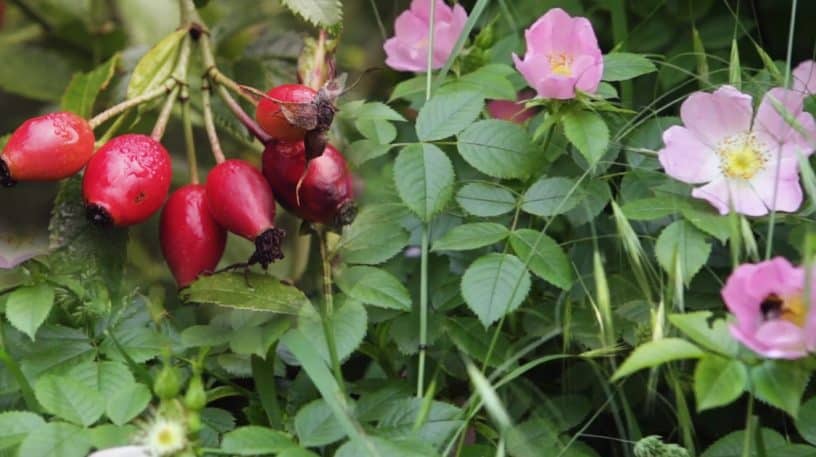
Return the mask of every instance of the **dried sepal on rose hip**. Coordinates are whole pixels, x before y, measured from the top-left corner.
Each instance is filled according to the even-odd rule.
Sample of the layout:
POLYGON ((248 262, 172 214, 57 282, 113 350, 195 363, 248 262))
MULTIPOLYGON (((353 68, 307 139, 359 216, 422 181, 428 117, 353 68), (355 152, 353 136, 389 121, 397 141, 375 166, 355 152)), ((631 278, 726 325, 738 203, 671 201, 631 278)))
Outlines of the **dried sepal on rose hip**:
POLYGON ((79 116, 69 112, 55 112, 29 119, 13 132, 0 155, 0 184, 6 187, 11 187, 18 181, 54 181, 72 176, 82 169, 94 153, 94 133, 88 122, 79 116))
POLYGON ((180 188, 171 194, 161 213, 160 226, 160 242, 163 255, 179 287, 186 287, 201 274, 214 271, 223 254, 226 243, 226 230, 217 223, 210 213, 207 204, 205 186, 200 184, 190 184, 180 188))
POLYGON ((272 190, 260 171, 244 160, 230 159, 215 166, 207 176, 206 193, 209 211, 215 220, 226 229, 255 243, 255 251, 247 262, 251 265, 257 263, 266 268, 273 262, 283 258, 281 244, 286 232, 274 226, 276 205, 272 190))
POLYGON ((282 206, 305 221, 327 225, 337 228, 352 222, 356 214, 354 199, 353 179, 345 159, 339 151, 331 145, 326 145, 322 155, 307 163, 304 142, 300 141, 289 142, 282 141, 267 145, 263 155, 263 172, 282 206))
POLYGON ((126 134, 114 138, 100 148, 88 163, 83 179, 83 194, 89 219, 99 225, 129 226, 143 222, 160 209, 167 197, 172 177, 171 159, 167 151, 160 143, 148 136, 139 134, 126 134))

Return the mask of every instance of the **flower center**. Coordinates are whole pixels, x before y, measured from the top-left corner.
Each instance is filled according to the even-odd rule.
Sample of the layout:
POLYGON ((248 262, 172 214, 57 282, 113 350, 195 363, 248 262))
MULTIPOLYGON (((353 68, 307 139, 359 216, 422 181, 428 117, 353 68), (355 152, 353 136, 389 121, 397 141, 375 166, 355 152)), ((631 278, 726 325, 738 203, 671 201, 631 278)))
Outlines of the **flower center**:
POLYGON ((554 74, 567 77, 572 76, 572 68, 571 68, 574 59, 572 55, 561 53, 552 53, 548 58, 551 70, 554 74))
POLYGON ((780 297, 775 294, 771 294, 761 303, 760 308, 764 320, 767 321, 782 319, 792 323, 802 328, 805 324, 806 310, 801 295, 797 295, 785 297, 780 297))
POLYGON ((175 437, 173 432, 169 428, 165 428, 160 430, 157 436, 157 440, 159 444, 166 447, 175 445, 175 437))
POLYGON ((764 152, 762 145, 753 133, 747 133, 728 137, 721 141, 717 149, 721 163, 720 167, 724 175, 728 177, 749 180, 765 167, 767 160, 767 156, 764 152))

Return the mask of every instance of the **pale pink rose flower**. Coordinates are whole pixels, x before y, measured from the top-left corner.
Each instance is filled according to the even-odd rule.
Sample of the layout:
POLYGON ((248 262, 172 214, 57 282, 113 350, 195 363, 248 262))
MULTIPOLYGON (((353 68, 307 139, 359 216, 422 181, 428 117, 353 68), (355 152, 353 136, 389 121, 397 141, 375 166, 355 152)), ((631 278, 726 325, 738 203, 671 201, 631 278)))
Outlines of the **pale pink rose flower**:
POLYGON ((684 125, 671 127, 663 133, 664 148, 658 152, 659 160, 668 175, 682 182, 702 185, 693 189, 692 196, 706 200, 724 215, 732 209, 737 213, 752 216, 767 215, 771 210, 793 212, 800 207, 803 197, 799 179, 799 156, 809 156, 814 150, 813 140, 816 136, 816 125, 812 116, 803 111, 803 94, 777 87, 767 92, 754 116, 751 97, 730 86, 724 86, 712 93, 698 92, 690 95, 681 106, 681 118, 684 125), (790 115, 806 133, 805 137, 775 109, 775 103, 790 115))
POLYGON ((432 69, 439 69, 444 65, 451 53, 463 29, 468 17, 464 8, 458 4, 453 7, 448 6, 443 0, 417 0, 413 0, 409 9, 398 16, 395 23, 395 36, 387 40, 384 45, 384 49, 387 56, 386 65, 396 70, 402 71, 421 72, 427 70, 427 58, 429 42, 429 27, 431 12, 430 6, 432 1, 435 6, 432 69))
POLYGON ((816 61, 812 60, 807 60, 800 63, 792 72, 793 81, 792 86, 794 91, 810 94, 816 94, 816 61))
POLYGON ((550 10, 535 22, 525 33, 527 50, 522 60, 515 53, 513 56, 516 67, 532 88, 536 90, 540 97, 552 99, 573 99, 576 94, 576 89, 588 93, 595 93, 601 81, 603 70, 603 59, 592 24, 584 17, 572 17, 559 7, 550 10))
POLYGON ((735 316, 735 320, 729 329, 734 338, 755 352, 768 358, 796 359, 806 356, 816 348, 816 313, 809 309, 807 303, 814 303, 816 293, 811 292, 810 300, 803 296, 806 289, 804 269, 792 266, 786 259, 779 257, 757 264, 742 264, 731 274, 722 290, 722 297, 730 312, 735 316))

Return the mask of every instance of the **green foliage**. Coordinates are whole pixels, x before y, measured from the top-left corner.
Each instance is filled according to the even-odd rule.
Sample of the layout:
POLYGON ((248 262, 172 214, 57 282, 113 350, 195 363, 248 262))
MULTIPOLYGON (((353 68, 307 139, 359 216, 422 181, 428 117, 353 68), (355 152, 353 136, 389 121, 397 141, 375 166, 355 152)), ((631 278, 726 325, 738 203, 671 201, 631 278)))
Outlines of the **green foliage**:
POLYGON ((187 34, 186 30, 180 29, 164 38, 152 48, 143 56, 134 69, 127 88, 127 98, 135 98, 161 86, 173 72, 179 54, 182 41, 187 34))
POLYGON ((294 13, 316 26, 327 27, 334 25, 342 20, 342 3, 337 0, 282 0, 282 3, 294 13))
POLYGON ((704 354, 698 347, 680 338, 665 338, 646 343, 641 345, 633 351, 622 365, 617 370, 612 378, 614 380, 622 378, 642 369, 655 367, 668 362, 686 359, 694 359, 702 357, 704 354))
POLYGON ((182 291, 183 300, 193 303, 209 303, 225 307, 256 311, 265 311, 274 313, 295 315, 303 309, 312 306, 305 295, 297 289, 269 276, 249 273, 245 274, 228 272, 215 275, 205 276, 201 278, 182 291))
POLYGON ((394 166, 394 174, 397 190, 404 204, 422 220, 427 222, 443 209, 451 198, 455 176, 452 164, 443 151, 431 144, 416 144, 404 148, 397 157, 394 166))
POLYGON ((462 277, 462 294, 469 308, 477 315, 484 326, 488 327, 502 317, 518 308, 529 292, 531 285, 530 276, 524 265, 517 257, 506 254, 487 254, 473 262, 462 277))
POLYGON ((63 110, 73 112, 82 117, 87 118, 93 114, 94 105, 100 92, 105 90, 109 85, 113 77, 121 59, 121 54, 116 54, 106 62, 88 73, 78 73, 74 75, 62 96, 60 105, 63 110))

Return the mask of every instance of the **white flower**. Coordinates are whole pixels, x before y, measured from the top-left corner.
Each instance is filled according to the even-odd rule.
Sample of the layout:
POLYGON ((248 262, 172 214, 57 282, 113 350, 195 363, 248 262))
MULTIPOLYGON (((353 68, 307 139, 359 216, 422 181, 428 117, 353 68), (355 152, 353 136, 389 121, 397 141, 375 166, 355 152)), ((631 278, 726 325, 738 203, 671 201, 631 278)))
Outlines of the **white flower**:
POLYGON ((150 456, 161 457, 171 456, 184 449, 187 443, 186 438, 186 431, 183 423, 159 416, 146 428, 142 443, 147 447, 150 456))
POLYGON ((148 448, 144 446, 124 446, 112 448, 97 451, 89 455, 88 457, 149 457, 150 453, 148 448))

